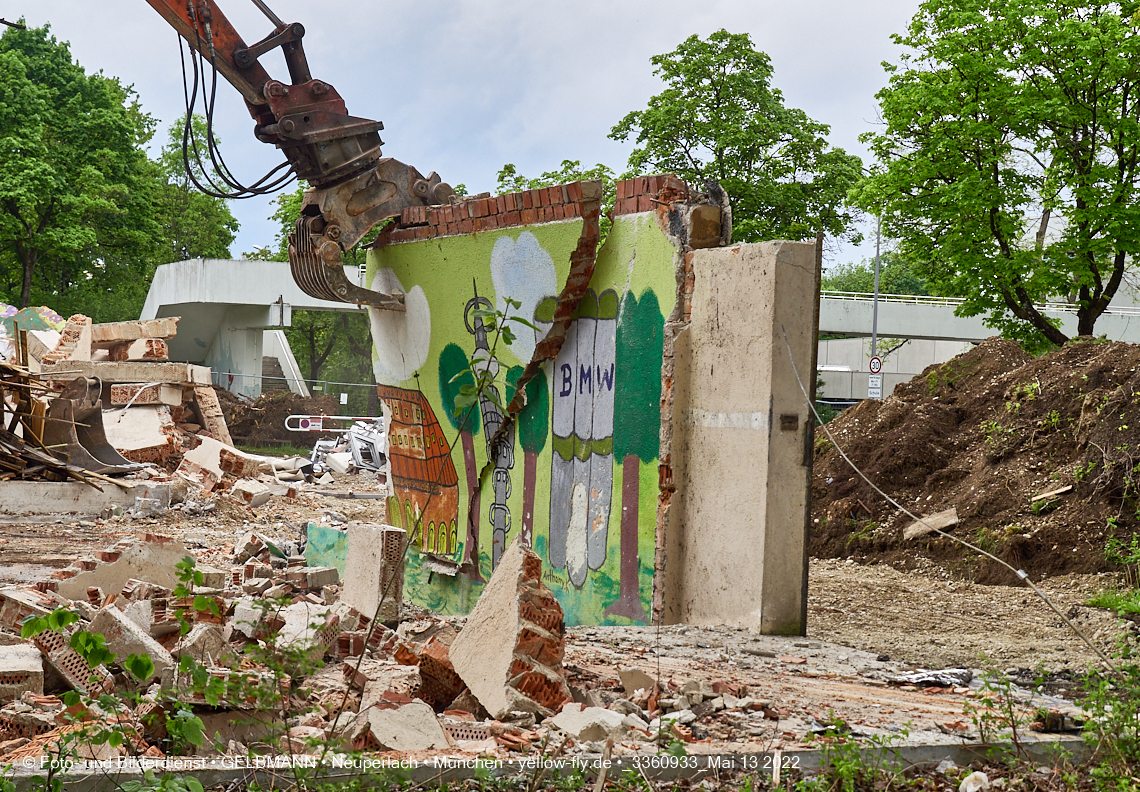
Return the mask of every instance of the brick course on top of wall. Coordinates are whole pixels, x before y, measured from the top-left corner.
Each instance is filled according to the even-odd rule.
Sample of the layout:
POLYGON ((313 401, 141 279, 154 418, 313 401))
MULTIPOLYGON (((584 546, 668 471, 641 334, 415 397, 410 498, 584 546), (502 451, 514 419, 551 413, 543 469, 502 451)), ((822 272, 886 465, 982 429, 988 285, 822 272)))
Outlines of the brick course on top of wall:
MULTIPOLYGON (((379 245, 418 241, 440 237, 481 232, 504 228, 571 219, 580 216, 581 182, 566 184, 492 197, 471 199, 444 206, 419 206, 405 208, 396 223, 380 235, 379 245)), ((664 203, 688 197, 688 187, 677 176, 666 174, 618 181, 613 216, 653 210, 655 203, 664 203)))

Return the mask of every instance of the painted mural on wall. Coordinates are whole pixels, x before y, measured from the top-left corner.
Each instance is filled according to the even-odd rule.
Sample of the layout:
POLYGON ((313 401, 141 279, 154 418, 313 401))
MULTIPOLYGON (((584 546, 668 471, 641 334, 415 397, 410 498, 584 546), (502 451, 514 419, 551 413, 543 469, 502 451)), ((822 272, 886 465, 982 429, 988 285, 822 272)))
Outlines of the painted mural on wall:
POLYGON ((549 326, 550 308, 569 269, 569 257, 582 227, 577 220, 390 246, 370 252, 371 287, 404 291, 407 313, 371 311, 380 396, 393 408, 393 496, 389 521, 412 532, 418 523, 421 531, 409 560, 405 596, 440 612, 465 613, 472 607, 507 544, 519 533, 545 561, 544 580, 562 603, 568 623, 646 623, 652 595, 663 325, 675 294, 674 250, 650 214, 619 216, 599 255, 595 275, 571 325, 560 355, 526 385, 526 405, 511 432, 492 448, 490 443, 503 419, 496 401, 509 402, 525 365, 549 326), (506 307, 508 298, 521 304, 518 311, 538 329, 520 328, 512 344, 498 343, 474 309, 506 307), (457 411, 455 402, 463 385, 473 383, 470 366, 500 366, 499 396, 457 411), (480 488, 478 475, 488 460, 492 465, 480 488))

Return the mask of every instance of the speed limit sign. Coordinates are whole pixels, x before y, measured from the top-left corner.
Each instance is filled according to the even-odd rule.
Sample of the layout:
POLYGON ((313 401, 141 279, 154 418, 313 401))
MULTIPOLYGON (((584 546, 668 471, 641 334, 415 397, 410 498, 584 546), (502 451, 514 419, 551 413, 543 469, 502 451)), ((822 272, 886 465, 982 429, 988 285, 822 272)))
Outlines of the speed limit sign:
POLYGON ((881 357, 875 356, 870 359, 869 368, 870 373, 875 374, 881 373, 882 363, 881 357))

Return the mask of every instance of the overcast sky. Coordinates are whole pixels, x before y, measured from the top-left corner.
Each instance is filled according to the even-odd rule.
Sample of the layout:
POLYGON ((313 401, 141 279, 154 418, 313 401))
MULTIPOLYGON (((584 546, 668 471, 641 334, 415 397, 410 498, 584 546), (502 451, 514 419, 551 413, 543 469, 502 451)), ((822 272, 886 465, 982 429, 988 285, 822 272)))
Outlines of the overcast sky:
MULTIPOLYGON (((704 36, 720 28, 745 33, 773 60, 775 86, 783 91, 786 102, 831 127, 830 143, 869 160, 857 137, 877 123, 874 95, 886 82, 881 62, 898 60, 889 35, 903 31, 920 0, 701 0, 581 0, 559 3, 530 0, 424 0, 397 2, 268 0, 279 17, 306 25, 305 46, 313 76, 333 84, 345 98, 350 114, 384 121, 384 154, 414 165, 424 174, 436 169, 446 182, 466 184, 471 192, 494 189, 497 170, 510 161, 528 176, 556 168, 564 158, 605 164, 620 173, 632 146, 608 140, 607 133, 628 111, 640 109, 662 85, 651 73, 650 56, 668 52, 693 33, 704 36)), ((160 138, 183 111, 182 81, 176 34, 144 0, 0 0, 0 16, 10 20, 23 16, 35 27, 49 22, 56 37, 70 43, 73 56, 89 71, 102 71, 134 86, 144 109, 160 120, 160 138)), ((218 88, 217 128, 225 158, 241 179, 249 184, 281 160, 278 151, 253 139, 251 121, 237 93, 224 82, 218 88)), ((241 228, 231 253, 236 256, 273 240, 269 198, 257 198, 233 203, 241 228)), ((248 43, 264 37, 272 25, 249 0, 220 0, 222 9, 248 43)), ((873 255, 873 238, 860 249, 842 249, 832 263, 873 255)), ((278 53, 261 59, 273 76, 288 80, 278 53)))

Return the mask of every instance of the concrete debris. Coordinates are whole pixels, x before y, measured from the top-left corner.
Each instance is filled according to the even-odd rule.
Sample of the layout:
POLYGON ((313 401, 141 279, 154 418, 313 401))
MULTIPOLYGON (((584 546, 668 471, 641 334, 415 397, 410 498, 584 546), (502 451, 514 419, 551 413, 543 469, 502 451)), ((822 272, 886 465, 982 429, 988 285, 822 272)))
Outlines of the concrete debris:
POLYGON ((451 660, 458 675, 491 715, 498 718, 511 711, 526 711, 547 716, 571 697, 563 674, 564 626, 561 606, 541 581, 542 561, 516 537, 502 555, 500 562, 451 648, 451 660))
POLYGON ((0 701, 8 702, 19 698, 26 692, 42 695, 44 682, 43 658, 41 652, 34 646, 26 644, 18 644, 7 646, 0 646, 0 701))
POLYGON ((565 733, 577 740, 592 742, 601 741, 615 735, 624 725, 625 716, 612 710, 596 707, 583 708, 578 704, 566 704, 560 713, 549 719, 552 724, 565 733))
POLYGON ((403 556, 406 531, 391 526, 349 521, 345 527, 348 543, 355 550, 347 555, 344 584, 341 599, 356 610, 382 622, 398 621, 403 594, 404 565, 403 556))
POLYGON ((134 655, 150 657, 154 667, 153 675, 140 681, 144 686, 156 678, 168 677, 172 678, 175 662, 169 652, 138 625, 126 617, 123 612, 112 606, 101 608, 92 621, 88 631, 104 635, 107 647, 121 659, 134 655))
POLYGON ((376 707, 368 709, 362 717, 367 728, 365 736, 368 741, 365 745, 373 750, 390 751, 414 751, 449 748, 451 744, 431 707, 421 701, 416 700, 406 704, 383 709, 376 707))

